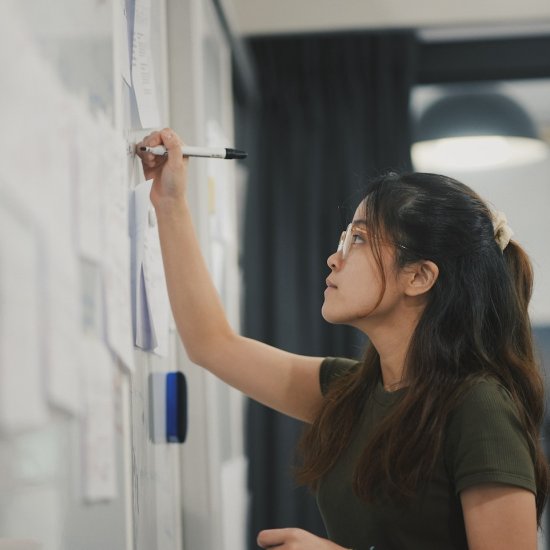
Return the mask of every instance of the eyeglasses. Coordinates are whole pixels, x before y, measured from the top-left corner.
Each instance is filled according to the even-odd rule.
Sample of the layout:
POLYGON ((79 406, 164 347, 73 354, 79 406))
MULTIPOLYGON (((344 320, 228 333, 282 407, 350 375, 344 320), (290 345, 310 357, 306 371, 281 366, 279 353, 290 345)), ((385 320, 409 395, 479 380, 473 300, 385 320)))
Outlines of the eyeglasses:
MULTIPOLYGON (((356 239, 360 239, 359 243, 364 243, 366 239, 365 238, 368 233, 366 229, 356 225, 352 222, 347 226, 346 230, 342 232, 338 245, 337 252, 342 252, 342 259, 346 259, 353 243, 359 244, 356 239)), ((391 243, 386 242, 386 244, 392 244, 403 250, 409 250, 408 247, 399 243, 391 243)))
POLYGON ((345 231, 342 232, 338 245, 337 252, 342 252, 342 258, 344 259, 347 257, 353 243, 358 241, 355 240, 360 238, 363 243, 367 233, 366 229, 364 229, 350 222, 345 231))

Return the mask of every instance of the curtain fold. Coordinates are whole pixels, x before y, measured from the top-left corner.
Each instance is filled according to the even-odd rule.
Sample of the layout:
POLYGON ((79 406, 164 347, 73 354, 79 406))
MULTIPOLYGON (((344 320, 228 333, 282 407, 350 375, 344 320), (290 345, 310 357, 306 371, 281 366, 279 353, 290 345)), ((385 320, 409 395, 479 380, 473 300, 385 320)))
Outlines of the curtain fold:
MULTIPOLYGON (((245 145, 250 157, 242 264, 244 276, 244 332, 248 336, 295 353, 310 355, 360 357, 364 343, 362 336, 348 327, 330 325, 323 320, 320 313, 328 268, 325 259, 335 250, 340 233, 352 216, 367 178, 389 170, 411 170, 410 146, 409 96, 415 75, 415 38, 410 32, 255 38, 248 43, 255 64, 261 100, 254 110, 254 125, 246 125, 245 145)), ((249 458, 249 488, 252 496, 248 546, 255 549, 257 531, 268 528, 299 527, 324 536, 324 529, 313 498, 305 489, 296 487, 292 477, 292 466, 295 462, 294 447, 303 427, 300 423, 250 401, 247 413, 247 450, 249 458)), ((237 116, 246 116, 241 108, 237 116)))

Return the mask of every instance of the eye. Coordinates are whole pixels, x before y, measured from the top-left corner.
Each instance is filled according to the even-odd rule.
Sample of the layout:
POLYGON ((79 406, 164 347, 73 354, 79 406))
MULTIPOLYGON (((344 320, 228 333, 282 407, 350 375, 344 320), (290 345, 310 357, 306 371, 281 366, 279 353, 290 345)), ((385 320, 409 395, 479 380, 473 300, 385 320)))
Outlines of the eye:
POLYGON ((359 229, 354 228, 353 230, 352 228, 352 244, 362 244, 366 242, 365 238, 365 234, 364 232, 359 230, 359 229))

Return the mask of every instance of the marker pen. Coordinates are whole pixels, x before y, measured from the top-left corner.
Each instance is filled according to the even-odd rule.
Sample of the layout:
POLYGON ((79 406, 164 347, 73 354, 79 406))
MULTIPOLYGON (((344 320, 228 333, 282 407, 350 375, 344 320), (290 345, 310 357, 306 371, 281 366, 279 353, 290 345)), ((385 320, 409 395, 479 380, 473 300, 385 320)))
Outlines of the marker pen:
MULTIPOLYGON (((243 151, 235 149, 218 147, 211 148, 205 147, 181 146, 182 155, 186 156, 227 159, 243 159, 247 157, 247 153, 243 151)), ((157 146, 153 147, 139 146, 140 151, 152 153, 152 154, 161 156, 167 154, 167 149, 163 146, 157 146)))

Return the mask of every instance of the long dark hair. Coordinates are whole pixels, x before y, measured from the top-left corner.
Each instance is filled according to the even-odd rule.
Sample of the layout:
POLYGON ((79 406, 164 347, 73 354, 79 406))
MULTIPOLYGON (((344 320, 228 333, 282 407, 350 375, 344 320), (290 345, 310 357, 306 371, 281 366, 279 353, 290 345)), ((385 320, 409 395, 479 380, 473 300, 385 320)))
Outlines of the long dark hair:
MULTIPOLYGON (((495 240, 491 213, 486 203, 467 186, 451 178, 433 174, 412 173, 403 175, 389 174, 374 180, 368 188, 364 202, 369 239, 384 282, 385 278, 379 243, 390 241, 402 245, 395 247, 396 268, 421 260, 432 260, 439 268, 439 277, 429 293, 427 304, 412 337, 406 359, 404 376, 409 384, 403 398, 367 441, 354 475, 354 491, 367 501, 382 482, 387 494, 399 497, 412 496, 432 469, 442 448, 447 417, 473 382, 483 376, 493 376, 509 391, 516 405, 535 460, 537 514, 539 521, 548 491, 548 466, 538 438, 544 407, 543 383, 535 357, 527 308, 532 290, 532 269, 526 252, 512 239, 503 252, 495 240)), ((304 433, 299 447, 303 460, 297 479, 315 489, 321 477, 330 470, 349 443, 352 431, 366 398, 380 379, 379 355, 370 345, 359 369, 332 384, 317 419, 304 433)))

